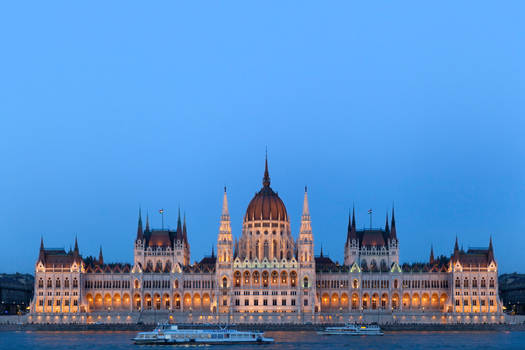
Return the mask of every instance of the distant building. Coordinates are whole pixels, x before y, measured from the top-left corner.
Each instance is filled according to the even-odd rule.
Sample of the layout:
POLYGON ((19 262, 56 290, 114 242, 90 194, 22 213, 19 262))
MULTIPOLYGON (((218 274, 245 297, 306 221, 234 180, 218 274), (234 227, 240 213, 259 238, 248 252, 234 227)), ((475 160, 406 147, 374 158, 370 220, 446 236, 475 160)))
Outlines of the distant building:
POLYGON ((34 280, 32 275, 26 274, 18 274, 0 274, 0 315, 14 315, 20 313, 26 313, 33 295, 34 280))
POLYGON ((46 249, 42 241, 35 269, 35 295, 31 311, 40 318, 71 314, 87 315, 104 313, 105 317, 155 313, 164 312, 178 319, 207 321, 246 323, 267 322, 325 322, 357 320, 364 316, 378 317, 382 314, 387 322, 500 322, 501 305, 498 296, 497 264, 491 239, 487 248, 459 249, 457 238, 451 256, 435 258, 431 249, 429 262, 400 265, 399 260, 400 243, 393 209, 383 228, 357 229, 354 211, 349 217, 343 264, 338 264, 323 254, 314 257, 314 241, 306 187, 304 194, 303 210, 297 238, 293 236, 285 204, 271 186, 267 160, 262 185, 249 204, 242 222, 242 232, 239 239, 233 238, 225 188, 216 249, 198 263, 190 264, 190 247, 185 219, 181 222, 180 212, 176 230, 150 228, 148 217, 144 229, 140 212, 134 246, 134 264, 105 263, 101 250, 98 259, 81 257, 76 239, 74 249, 68 252, 62 249, 46 249))
POLYGON ((499 277, 499 293, 504 306, 505 306, 507 312, 514 314, 525 315, 525 274, 511 273, 513 274, 504 274, 499 277))

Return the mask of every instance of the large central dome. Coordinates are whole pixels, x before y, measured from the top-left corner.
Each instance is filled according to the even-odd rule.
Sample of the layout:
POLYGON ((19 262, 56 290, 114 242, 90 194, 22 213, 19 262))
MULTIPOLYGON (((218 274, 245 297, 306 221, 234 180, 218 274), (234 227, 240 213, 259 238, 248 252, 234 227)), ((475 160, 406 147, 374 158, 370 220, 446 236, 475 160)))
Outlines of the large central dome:
POLYGON ((265 165, 265 171, 263 179, 263 187, 254 197, 250 202, 244 217, 244 222, 263 220, 277 220, 288 221, 287 211, 285 205, 276 192, 274 192, 270 186, 270 179, 268 169, 268 163, 266 158, 265 165))

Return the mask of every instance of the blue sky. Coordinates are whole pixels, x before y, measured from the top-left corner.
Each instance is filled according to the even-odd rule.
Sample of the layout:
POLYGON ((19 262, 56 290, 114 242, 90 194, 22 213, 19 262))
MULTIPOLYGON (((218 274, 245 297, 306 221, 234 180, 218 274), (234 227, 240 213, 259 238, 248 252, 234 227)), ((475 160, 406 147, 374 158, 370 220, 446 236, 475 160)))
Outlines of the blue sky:
POLYGON ((427 261, 431 243, 437 254, 451 254, 456 234, 463 246, 486 246, 492 234, 501 272, 525 271, 522 250, 525 239, 525 31, 523 2, 445 1, 433 4, 418 1, 365 3, 335 2, 159 2, 5 2, 0 7, 0 117, 1 121, 0 154, 0 233, 3 247, 0 263, 4 272, 32 272, 42 234, 47 246, 69 248, 77 234, 82 255, 96 254, 102 244, 106 261, 131 261, 139 205, 150 214, 152 226, 160 227, 159 208, 166 208, 168 225, 175 226, 177 207, 186 213, 193 261, 209 253, 218 231, 223 185, 228 187, 233 233, 239 238, 243 214, 252 196, 262 185, 265 146, 268 150, 272 186, 286 203, 294 236, 298 233, 304 185, 308 185, 316 251, 322 250, 341 262, 349 208, 355 203, 358 226, 368 225, 367 209, 374 209, 374 224, 383 225, 385 214, 394 201, 402 261, 427 261))

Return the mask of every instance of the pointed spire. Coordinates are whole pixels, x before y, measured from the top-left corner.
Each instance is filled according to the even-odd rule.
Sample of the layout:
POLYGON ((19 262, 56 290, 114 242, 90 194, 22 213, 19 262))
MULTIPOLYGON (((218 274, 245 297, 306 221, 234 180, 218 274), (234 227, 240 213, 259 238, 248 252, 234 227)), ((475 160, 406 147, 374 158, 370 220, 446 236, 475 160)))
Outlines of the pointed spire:
POLYGON ((303 217, 308 216, 308 217, 310 216, 309 209, 308 201, 307 190, 307 186, 305 186, 304 198, 303 203, 303 214, 302 212, 303 217))
POLYGON ((211 258, 214 258, 215 256, 214 249, 214 245, 212 245, 211 254, 211 258))
POLYGON ((142 240, 143 238, 143 231, 142 222, 141 213, 141 209, 139 206, 139 213, 138 224, 136 240, 142 240))
POLYGON ((459 251, 459 247, 457 234, 456 236, 454 248, 454 252, 459 251))
POLYGON ((429 262, 432 266, 434 263, 434 259, 435 261, 434 256, 433 245, 431 245, 430 255, 429 262))
POLYGON ((390 230, 389 226, 388 213, 388 212, 386 214, 385 230, 388 234, 390 230))
POLYGON ((77 236, 75 236, 74 252, 78 254, 79 253, 79 249, 78 245, 77 236))
POLYGON ((177 230, 176 228, 176 240, 182 240, 183 235, 182 230, 181 216, 180 211, 180 206, 178 209, 177 230))
POLYGON ((349 209, 349 218, 348 223, 347 236, 346 245, 350 244, 352 240, 357 240, 357 236, 355 226, 355 209, 353 206, 352 210, 352 214, 349 209))
POLYGON ((44 251, 44 249, 43 236, 41 235, 40 250, 40 251, 44 251))
POLYGON ((395 219, 394 205, 392 208, 392 218, 390 231, 390 235, 391 239, 396 239, 397 241, 397 235, 395 219))
POLYGON ((186 215, 184 212, 183 228, 183 241, 187 243, 188 242, 187 237, 186 220, 186 215))
POLYGON ((352 214, 352 229, 355 233, 356 227, 355 212, 355 208, 353 205, 352 214))
POLYGON ((225 185, 224 190, 223 201, 222 212, 222 216, 225 217, 229 217, 228 203, 227 196, 227 189, 225 185))
POLYGON ((321 244, 320 256, 322 259, 323 255, 323 247, 321 244))
POLYGON ((313 239, 311 235, 312 234, 311 223, 309 208, 307 191, 307 187, 305 186, 304 198, 303 203, 303 210, 301 219, 300 238, 300 239, 305 240, 311 241, 313 239))
POLYGON ((102 250, 102 246, 100 246, 99 256, 98 263, 101 265, 105 264, 104 263, 103 255, 102 250))
POLYGON ((149 213, 147 213, 146 222, 145 231, 148 232, 150 231, 149 220, 149 213))
POLYGON ((489 262, 492 261, 494 261, 494 253, 493 249, 492 236, 490 236, 488 251, 488 258, 489 262))
POLYGON ((270 180, 268 168, 268 161, 267 152, 266 150, 265 166, 265 170, 263 180, 263 187, 269 187, 270 185, 270 180))

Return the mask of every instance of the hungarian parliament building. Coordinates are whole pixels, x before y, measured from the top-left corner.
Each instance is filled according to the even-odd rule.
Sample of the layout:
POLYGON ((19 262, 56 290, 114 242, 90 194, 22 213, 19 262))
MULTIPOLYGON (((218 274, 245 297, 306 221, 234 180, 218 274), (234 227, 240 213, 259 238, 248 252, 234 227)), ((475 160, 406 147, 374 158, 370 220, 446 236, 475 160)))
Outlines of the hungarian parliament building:
POLYGON ((267 159, 261 187, 248 205, 242 224, 242 233, 239 239, 233 238, 225 188, 215 251, 192 265, 186 222, 179 217, 176 230, 151 228, 147 216, 144 228, 140 210, 134 246, 134 263, 105 263, 101 249, 98 258, 81 256, 77 241, 71 250, 46 248, 42 239, 35 267, 35 293, 31 304, 29 322, 147 322, 166 317, 178 322, 197 323, 333 323, 354 321, 416 323, 494 323, 503 320, 502 306, 498 294, 498 270, 491 238, 487 247, 462 250, 456 241, 450 256, 435 257, 431 248, 428 261, 423 263, 399 264, 400 243, 393 209, 383 228, 356 229, 355 212, 349 215, 343 264, 336 262, 322 254, 314 256, 314 241, 306 187, 298 238, 293 237, 288 213, 282 200, 271 187, 267 159))

